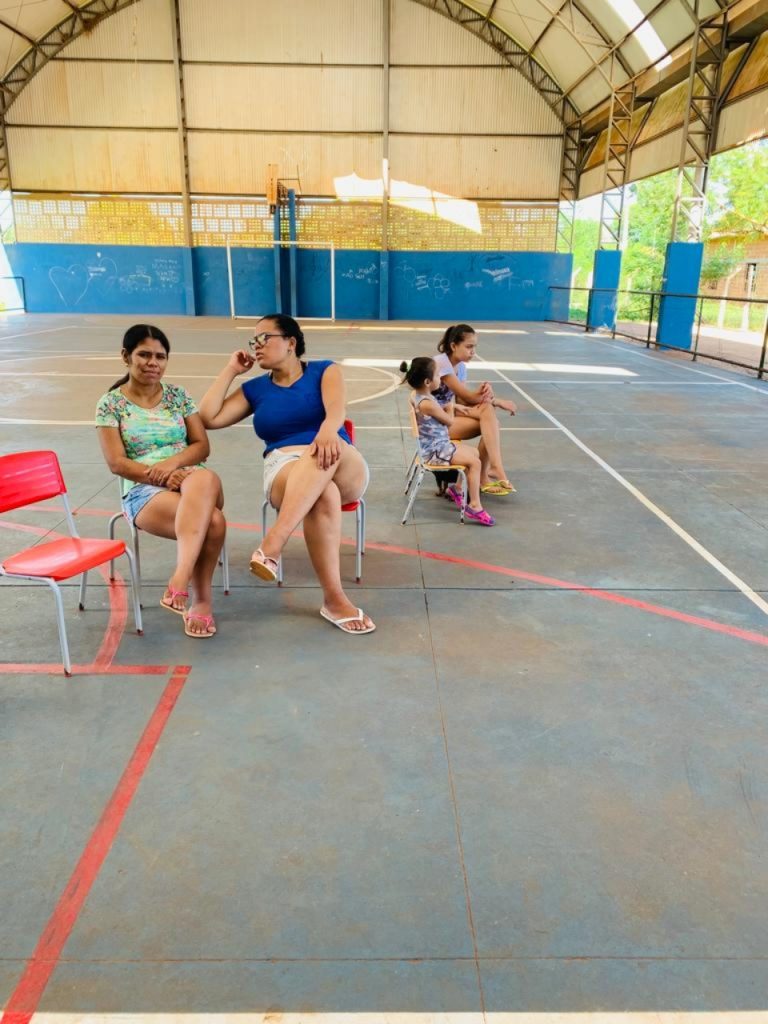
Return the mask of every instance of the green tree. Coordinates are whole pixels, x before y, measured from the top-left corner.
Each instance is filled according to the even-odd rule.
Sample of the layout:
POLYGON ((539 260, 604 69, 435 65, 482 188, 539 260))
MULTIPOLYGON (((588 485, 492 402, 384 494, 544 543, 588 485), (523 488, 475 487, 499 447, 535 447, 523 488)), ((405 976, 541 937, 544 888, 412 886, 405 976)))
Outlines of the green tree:
POLYGON ((714 156, 711 162, 708 186, 708 198, 707 235, 739 234, 754 238, 768 237, 768 146, 768 139, 763 139, 714 156))

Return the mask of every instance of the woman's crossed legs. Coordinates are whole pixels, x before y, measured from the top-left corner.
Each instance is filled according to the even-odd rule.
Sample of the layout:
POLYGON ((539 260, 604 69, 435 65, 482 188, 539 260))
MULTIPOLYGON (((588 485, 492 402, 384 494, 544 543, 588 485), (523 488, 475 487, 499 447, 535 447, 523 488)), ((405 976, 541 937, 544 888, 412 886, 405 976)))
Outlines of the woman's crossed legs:
POLYGON ((332 619, 352 618, 343 628, 347 631, 369 630, 374 624, 367 615, 356 619, 358 610, 343 591, 340 574, 341 506, 359 499, 363 494, 367 477, 367 468, 361 454, 353 447, 344 443, 340 459, 333 466, 323 469, 318 467, 316 457, 304 450, 298 459, 282 467, 271 484, 270 501, 279 512, 276 522, 263 538, 261 552, 266 559, 277 561, 290 536, 303 520, 305 540, 312 564, 323 591, 323 607, 332 619))
POLYGON ((488 402, 470 408, 467 413, 457 414, 450 428, 450 439, 455 442, 482 436, 478 449, 481 461, 481 486, 487 486, 495 480, 508 480, 502 459, 499 422, 493 408, 488 402))
POLYGON ((186 614, 186 628, 191 633, 202 634, 215 631, 212 621, 212 580, 226 533, 226 523, 222 513, 223 495, 219 477, 210 470, 200 468, 189 474, 183 481, 179 492, 169 491, 158 494, 142 508, 135 520, 136 526, 148 533, 177 541, 177 563, 161 602, 176 611, 184 612, 185 600, 182 595, 192 582, 194 599, 186 614))

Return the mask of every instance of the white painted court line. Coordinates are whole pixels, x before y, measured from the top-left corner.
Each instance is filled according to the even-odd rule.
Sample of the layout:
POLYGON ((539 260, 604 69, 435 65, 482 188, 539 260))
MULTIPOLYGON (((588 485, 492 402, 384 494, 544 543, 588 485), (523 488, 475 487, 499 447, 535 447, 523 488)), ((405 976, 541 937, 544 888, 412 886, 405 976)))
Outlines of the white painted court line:
MULTIPOLYGON (((395 431, 400 431, 410 434, 410 427, 406 425, 379 425, 363 426, 355 424, 355 431, 365 430, 384 431, 388 430, 395 431)), ((555 427, 499 427, 500 431, 509 432, 521 431, 546 432, 559 432, 559 428, 555 427)))
POLYGON ((33 1024, 484 1024, 603 1024, 768 1024, 768 1011, 672 1011, 542 1012, 381 1012, 370 1011, 358 1012, 293 1012, 198 1013, 190 1012, 168 1013, 73 1013, 39 1012, 34 1014, 33 1024))
POLYGON ((743 580, 725 565, 674 520, 582 441, 578 437, 517 384, 513 382, 500 371, 494 371, 505 380, 552 423, 556 426, 578 447, 610 475, 709 564, 745 595, 759 610, 768 616, 768 602, 761 597, 743 580))
POLYGON ((596 342, 624 353, 624 351, 636 357, 649 360, 657 365, 664 365, 668 367, 683 369, 689 372, 698 374, 726 383, 746 388, 764 395, 768 395, 768 388, 722 377, 721 375, 697 369, 679 361, 672 363, 666 363, 661 356, 656 356, 635 351, 631 346, 623 347, 614 343, 586 335, 589 341, 596 342))
POLYGON ((75 329, 78 325, 65 325, 57 327, 26 332, 6 335, 0 333, 0 345, 5 341, 17 338, 32 337, 37 335, 51 333, 69 329, 75 329))

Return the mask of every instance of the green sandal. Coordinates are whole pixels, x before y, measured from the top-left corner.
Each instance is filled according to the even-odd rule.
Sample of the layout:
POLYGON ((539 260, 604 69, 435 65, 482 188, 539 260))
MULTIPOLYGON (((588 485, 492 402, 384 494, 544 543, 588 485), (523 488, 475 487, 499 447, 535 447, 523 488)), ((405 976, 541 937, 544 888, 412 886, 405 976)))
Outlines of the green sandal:
POLYGON ((505 496, 514 491, 514 488, 510 485, 509 487, 505 486, 505 482, 499 481, 492 481, 491 483, 484 485, 480 488, 481 493, 501 496, 505 496))

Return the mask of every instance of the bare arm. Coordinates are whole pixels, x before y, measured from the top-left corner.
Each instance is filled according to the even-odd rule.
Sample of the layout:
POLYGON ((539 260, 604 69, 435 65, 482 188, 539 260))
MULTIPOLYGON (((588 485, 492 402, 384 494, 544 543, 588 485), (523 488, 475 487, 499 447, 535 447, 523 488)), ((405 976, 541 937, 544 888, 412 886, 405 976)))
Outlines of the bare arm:
POLYGON ((254 364, 253 357, 244 350, 238 350, 230 358, 227 364, 200 401, 200 413, 204 426, 212 430, 220 429, 238 423, 251 413, 251 407, 241 388, 227 397, 227 393, 235 378, 251 369, 254 364))
POLYGON ((455 374, 447 374, 441 378, 441 382, 445 382, 459 402, 467 406, 475 406, 489 400, 493 397, 493 393, 489 383, 484 382, 476 389, 469 388, 466 384, 461 382, 455 374))
POLYGON ((452 425, 454 420, 453 403, 449 403, 447 407, 442 407, 439 403, 431 399, 424 399, 418 404, 418 409, 423 415, 427 415, 448 426, 452 425))
POLYGON ((321 379, 321 394, 325 412, 325 418, 309 450, 309 455, 316 455, 319 468, 327 468, 335 464, 341 456, 342 442, 337 433, 344 423, 346 402, 345 385, 341 368, 335 363, 325 369, 321 379))

